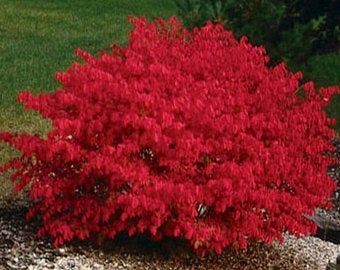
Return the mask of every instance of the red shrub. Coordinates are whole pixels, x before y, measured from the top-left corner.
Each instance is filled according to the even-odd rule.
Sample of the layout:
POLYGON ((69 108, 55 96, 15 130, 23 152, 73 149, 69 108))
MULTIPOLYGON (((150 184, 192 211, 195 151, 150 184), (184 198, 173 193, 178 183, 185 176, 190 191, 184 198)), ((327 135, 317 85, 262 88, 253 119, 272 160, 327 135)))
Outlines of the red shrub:
POLYGON ((173 17, 169 22, 158 20, 150 23, 144 19, 134 19, 135 28, 126 47, 112 46, 112 53, 103 53, 97 58, 77 49, 77 55, 85 60, 84 64, 73 64, 69 71, 56 74, 63 87, 54 93, 35 96, 27 92, 20 93, 19 99, 27 109, 34 109, 52 121, 53 128, 45 139, 27 134, 15 135, 3 132, 0 138, 20 150, 23 156, 9 162, 3 169, 15 168, 12 178, 18 191, 28 185, 34 204, 27 216, 41 215, 43 224, 38 234, 51 236, 57 246, 76 238, 85 239, 94 236, 114 238, 117 234, 126 232, 130 235, 148 233, 156 240, 166 236, 185 238, 199 254, 212 249, 219 253, 228 245, 243 249, 249 241, 257 240, 269 243, 274 239, 281 239, 282 232, 287 231, 299 235, 315 230, 313 224, 304 218, 304 214, 311 214, 316 207, 329 206, 328 200, 336 185, 326 174, 327 165, 335 161, 325 157, 324 152, 333 149, 330 139, 336 134, 330 127, 335 121, 327 118, 323 110, 332 94, 340 90, 336 86, 317 90, 311 82, 301 86, 301 73, 291 74, 283 63, 273 68, 267 66, 268 59, 263 48, 254 47, 243 37, 239 43, 231 33, 211 24, 190 33, 173 17), (305 89, 305 99, 295 95, 299 89, 305 89))

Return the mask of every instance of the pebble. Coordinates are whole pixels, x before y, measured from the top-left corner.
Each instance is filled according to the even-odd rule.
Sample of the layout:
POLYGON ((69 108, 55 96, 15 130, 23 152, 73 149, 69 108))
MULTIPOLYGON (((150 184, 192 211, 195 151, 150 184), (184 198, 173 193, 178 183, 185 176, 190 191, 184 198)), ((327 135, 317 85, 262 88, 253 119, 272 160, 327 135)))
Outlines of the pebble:
MULTIPOLYGON (((47 269, 66 270, 72 269, 77 270, 132 269, 217 269, 290 269, 299 270, 297 269, 325 270, 328 263, 335 263, 335 259, 340 252, 340 245, 331 243, 312 236, 297 238, 287 234, 283 244, 274 243, 272 247, 267 248, 255 247, 254 251, 250 250, 246 252, 225 254, 215 257, 199 258, 187 252, 180 252, 175 259, 164 259, 158 252, 133 252, 128 245, 126 250, 107 253, 103 251, 97 252, 90 247, 82 246, 77 247, 71 246, 54 249, 48 240, 40 240, 35 237, 36 224, 27 224, 24 217, 27 210, 27 203, 16 202, 5 206, 0 203, 0 270, 5 269, 11 270, 16 269, 43 270, 47 269), (277 262, 276 256, 280 257, 281 262, 277 262), (246 264, 248 258, 251 262, 246 264)), ((339 211, 325 211, 320 209, 316 212, 320 215, 329 216, 334 219, 339 219, 339 211)), ((340 181, 340 166, 329 170, 330 175, 340 181)), ((340 156, 340 138, 336 143, 338 149, 336 155, 340 156)), ((339 195, 338 202, 340 208, 339 195)))
MULTIPOLYGON (((183 256, 182 262, 183 266, 175 267, 177 261, 164 260, 160 257, 155 259, 142 254, 134 254, 132 253, 107 255, 101 250, 96 253, 89 247, 80 247, 75 250, 72 246, 58 249, 53 249, 47 240, 42 241, 35 238, 34 231, 34 226, 24 226, 25 222, 23 215, 24 211, 12 208, 14 215, 2 215, 0 208, 0 268, 9 269, 21 269, 38 270, 42 269, 77 270, 131 269, 173 269, 208 269, 212 269, 212 264, 223 264, 224 256, 216 258, 218 259, 204 258, 194 258, 190 255, 183 256), (183 264, 191 260, 195 261, 196 266, 193 268, 189 265, 183 264), (166 263, 172 263, 167 268, 166 263)), ((287 263, 298 265, 302 265, 302 268, 283 268, 286 269, 301 269, 324 270, 328 262, 335 262, 336 257, 340 252, 340 246, 311 236, 299 238, 294 237, 290 235, 285 235, 285 242, 282 244, 275 243, 274 246, 279 251, 282 258, 286 257, 287 263)), ((268 261, 263 269, 267 269, 274 265, 276 261, 268 261)), ((238 265, 238 256, 232 258, 234 264, 238 265)), ((252 261, 258 265, 261 258, 256 258, 252 261)), ((272 255, 260 255, 268 258, 272 255)), ((224 269, 216 266, 216 269, 224 269)))
POLYGON ((281 250, 283 254, 284 253, 288 252, 289 254, 293 254, 297 257, 305 256, 310 264, 314 264, 316 269, 324 270, 329 262, 334 263, 338 254, 340 254, 340 245, 332 244, 334 243, 324 241, 318 238, 310 236, 298 238, 294 236, 290 235, 285 235, 285 242, 281 245, 277 245, 277 248, 281 250))

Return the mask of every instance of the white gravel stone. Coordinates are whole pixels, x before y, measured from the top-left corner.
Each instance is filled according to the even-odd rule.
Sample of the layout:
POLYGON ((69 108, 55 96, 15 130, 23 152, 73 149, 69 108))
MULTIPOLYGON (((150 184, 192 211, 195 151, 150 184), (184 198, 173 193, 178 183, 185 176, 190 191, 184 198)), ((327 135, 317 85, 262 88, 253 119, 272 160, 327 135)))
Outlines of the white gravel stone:
POLYGON ((294 236, 290 235, 285 235, 285 242, 281 245, 277 244, 278 248, 282 250, 282 252, 287 252, 291 254, 293 253, 296 257, 306 257, 311 265, 316 267, 315 270, 325 270, 328 263, 330 262, 335 263, 336 258, 339 253, 340 255, 340 246, 327 241, 324 241, 318 238, 311 236, 304 237, 298 238, 294 236))
MULTIPOLYGON (((0 218, 0 235, 7 239, 11 240, 12 245, 4 246, 0 246, 0 258, 6 256, 7 260, 5 264, 12 269, 20 269, 39 270, 45 269, 68 270, 72 269, 77 270, 93 270, 116 269, 137 269, 129 262, 130 255, 124 260, 120 259, 114 262, 108 263, 105 260, 101 252, 96 256, 86 256, 73 252, 72 249, 64 248, 54 250, 48 244, 37 241, 27 241, 27 239, 35 239, 32 232, 21 230, 24 228, 14 228, 0 218), (24 233, 18 234, 16 231, 18 229, 24 233), (22 269, 22 262, 27 263, 22 269), (37 243, 39 243, 39 249, 36 248, 37 243)), ((329 261, 334 263, 338 254, 340 254, 340 246, 311 236, 299 238, 290 235, 286 235, 284 244, 275 243, 276 248, 278 249, 290 259, 292 258, 297 261, 302 259, 306 260, 304 269, 319 270, 325 270, 329 261)), ((268 265, 261 269, 271 269, 268 265)), ((186 268, 177 268, 180 269, 188 269, 186 268)))

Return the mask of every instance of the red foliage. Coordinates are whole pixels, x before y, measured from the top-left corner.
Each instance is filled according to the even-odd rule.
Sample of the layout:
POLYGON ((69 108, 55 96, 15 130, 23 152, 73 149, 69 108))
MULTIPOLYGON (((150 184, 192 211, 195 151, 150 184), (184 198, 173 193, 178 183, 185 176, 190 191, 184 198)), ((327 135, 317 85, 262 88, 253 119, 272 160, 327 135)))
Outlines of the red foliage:
POLYGON ((19 191, 28 185, 34 204, 27 216, 41 215, 43 223, 38 235, 50 235, 57 246, 73 239, 86 239, 93 236, 113 238, 119 233, 137 234, 148 233, 156 240, 166 236, 186 239, 199 254, 214 250, 219 253, 227 246, 243 248, 252 240, 268 242, 282 237, 282 232, 287 231, 297 235, 314 231, 314 225, 303 216, 312 213, 316 207, 329 206, 328 200, 336 185, 325 172, 333 160, 323 154, 333 148, 330 140, 335 134, 330 127, 335 121, 327 118, 323 110, 332 94, 339 91, 338 86, 316 90, 312 82, 301 85, 302 73, 290 73, 284 64, 268 68, 268 57, 262 47, 254 47, 243 37, 239 43, 230 32, 223 30, 222 26, 209 24, 203 28, 188 33, 175 18, 150 22, 141 18, 133 20, 135 28, 126 47, 112 46, 112 53, 104 52, 97 58, 79 49, 76 53, 86 61, 82 64, 74 63, 68 71, 56 75, 63 87, 54 93, 35 96, 28 92, 22 92, 18 98, 28 109, 34 109, 52 121, 53 128, 45 139, 27 134, 14 135, 2 131, 0 138, 21 151, 22 155, 3 166, 3 170, 14 167, 11 178, 19 191), (299 89, 305 89, 305 99, 296 94, 299 89))

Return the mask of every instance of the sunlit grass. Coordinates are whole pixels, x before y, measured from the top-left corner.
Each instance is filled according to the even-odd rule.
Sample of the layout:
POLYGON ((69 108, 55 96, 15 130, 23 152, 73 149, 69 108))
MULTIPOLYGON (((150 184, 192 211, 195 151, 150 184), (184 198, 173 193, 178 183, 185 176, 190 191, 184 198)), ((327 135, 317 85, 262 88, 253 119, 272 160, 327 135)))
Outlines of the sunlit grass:
MULTIPOLYGON (((95 1, 77 0, 32 0, 28 1, 2 0, 0 7, 0 131, 8 130, 9 131, 45 134, 50 127, 49 122, 44 120, 36 113, 23 111, 21 106, 16 102, 16 96, 20 90, 26 89, 36 93, 56 90, 59 84, 54 80, 54 72, 64 70, 75 60, 74 49, 81 48, 95 54, 102 49, 109 49, 111 42, 122 44, 127 42, 129 32, 131 28, 127 20, 127 16, 145 16, 151 19, 158 17, 169 18, 175 11, 172 0, 99 0, 95 1)), ((17 155, 16 151, 5 144, 0 142, 0 164, 17 155)), ((11 185, 8 180, 8 176, 3 174, 0 178, 0 197, 11 196, 11 185)))

